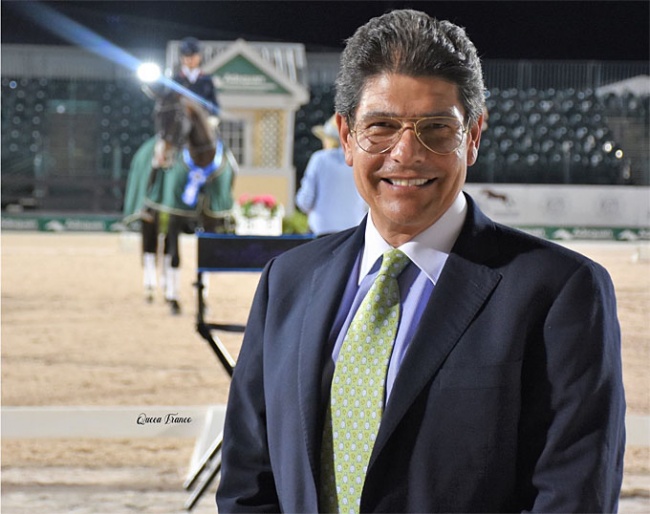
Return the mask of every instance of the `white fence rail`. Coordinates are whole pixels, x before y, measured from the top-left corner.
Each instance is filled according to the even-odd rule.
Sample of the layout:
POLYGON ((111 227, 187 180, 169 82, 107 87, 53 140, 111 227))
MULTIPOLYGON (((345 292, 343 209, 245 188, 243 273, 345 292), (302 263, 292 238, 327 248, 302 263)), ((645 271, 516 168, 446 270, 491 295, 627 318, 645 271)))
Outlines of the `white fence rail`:
MULTIPOLYGON (((204 453, 222 430, 225 413, 225 404, 211 406, 182 406, 68 407, 2 407, 2 438, 141 438, 164 437, 197 438, 193 460, 204 453)), ((626 419, 627 445, 650 447, 650 416, 636 415, 628 415, 626 419)))
POLYGON ((199 461, 220 433, 223 427, 225 412, 225 405, 204 406, 89 406, 1 407, 1 435, 3 439, 54 438, 195 438, 196 442, 189 467, 190 471, 195 469, 199 461))

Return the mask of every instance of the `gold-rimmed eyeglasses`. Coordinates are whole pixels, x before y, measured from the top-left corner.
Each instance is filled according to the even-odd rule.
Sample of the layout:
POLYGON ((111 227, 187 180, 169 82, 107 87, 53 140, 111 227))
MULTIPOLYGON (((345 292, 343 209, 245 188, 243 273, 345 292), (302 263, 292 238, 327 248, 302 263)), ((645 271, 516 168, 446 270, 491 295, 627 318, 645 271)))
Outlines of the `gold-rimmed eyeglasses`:
POLYGON ((405 130, 412 129, 420 143, 431 152, 440 155, 447 155, 453 153, 462 145, 464 137, 470 128, 464 126, 462 122, 456 118, 439 116, 435 117, 409 118, 371 116, 360 119, 355 128, 350 130, 360 148, 369 154, 380 154, 390 151, 401 138, 405 130))

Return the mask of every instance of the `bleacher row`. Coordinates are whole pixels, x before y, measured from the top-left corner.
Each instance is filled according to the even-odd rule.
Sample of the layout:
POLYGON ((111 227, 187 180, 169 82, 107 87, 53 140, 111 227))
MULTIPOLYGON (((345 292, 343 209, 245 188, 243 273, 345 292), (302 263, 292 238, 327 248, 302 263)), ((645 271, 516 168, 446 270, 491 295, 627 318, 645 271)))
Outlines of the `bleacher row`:
MULTIPOLYGON (((649 114, 648 97, 638 97, 632 94, 597 96, 593 90, 556 89, 493 89, 488 92, 487 105, 489 116, 488 127, 482 137, 479 161, 469 172, 469 181, 480 182, 616 184, 625 182, 625 167, 629 166, 621 155, 609 123, 610 118, 633 117, 647 124, 649 114)), ((99 176, 114 176, 117 167, 125 174, 132 155, 143 142, 153 134, 152 101, 141 92, 138 83, 132 80, 104 81, 12 78, 3 76, 1 83, 2 176, 17 174, 35 175, 34 169, 44 149, 48 129, 58 114, 83 112, 91 116, 96 146, 80 150, 99 155, 100 168, 95 171, 99 176)), ((320 143, 311 132, 312 126, 323 123, 333 112, 335 88, 331 85, 312 86, 310 103, 296 111, 294 161, 299 181, 312 152, 320 148, 320 143)))
MULTIPOLYGON (((531 88, 522 90, 493 88, 487 92, 488 127, 482 135, 478 162, 470 169, 468 180, 474 182, 616 184, 626 182, 625 171, 628 164, 617 150, 621 150, 608 124, 609 117, 637 118, 648 126, 648 97, 639 97, 632 94, 597 96, 593 90, 557 89, 538 90, 531 88)), ((306 163, 310 154, 320 147, 320 143, 311 133, 311 127, 324 121, 333 113, 334 89, 329 85, 312 88, 312 100, 296 114, 296 143, 295 164, 300 171, 299 163, 306 163)))
POLYGON ((38 161, 45 149, 47 132, 52 129, 70 128, 71 134, 75 131, 91 131, 97 144, 92 148, 77 149, 95 156, 100 152, 99 165, 95 171, 100 177, 114 173, 116 166, 127 171, 133 154, 142 143, 153 134, 153 101, 144 95, 135 81, 128 80, 108 81, 78 81, 43 79, 14 79, 4 76, 1 81, 1 118, 3 174, 33 173, 34 160, 38 161), (74 116, 81 113, 87 114, 82 125, 74 116), (64 121, 59 120, 60 115, 68 115, 64 121))
POLYGON ((495 89, 490 91, 486 103, 489 116, 487 129, 483 135, 480 152, 480 159, 470 177, 475 181, 546 183, 593 183, 614 184, 620 182, 621 170, 624 164, 607 123, 607 118, 603 104, 592 90, 578 91, 571 89, 557 91, 553 89, 541 91, 530 89, 520 91, 513 89, 501 90, 495 89))

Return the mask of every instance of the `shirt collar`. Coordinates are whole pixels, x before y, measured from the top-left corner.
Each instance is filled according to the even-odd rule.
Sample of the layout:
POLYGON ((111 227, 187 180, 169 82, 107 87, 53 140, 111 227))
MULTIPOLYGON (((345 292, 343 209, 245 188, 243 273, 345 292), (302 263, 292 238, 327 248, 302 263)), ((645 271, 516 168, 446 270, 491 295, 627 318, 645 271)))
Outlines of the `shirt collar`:
POLYGON ((193 84, 195 83, 201 73, 201 69, 197 68, 191 69, 186 66, 182 66, 182 71, 183 73, 189 81, 193 84))
MULTIPOLYGON (((463 226, 467 210, 467 202, 462 191, 450 207, 439 220, 409 241, 399 247, 409 258, 429 279, 432 283, 436 283, 448 256, 463 226)), ((365 241, 358 278, 359 283, 371 270, 374 264, 384 252, 392 248, 382 237, 377 230, 372 219, 372 212, 369 212, 365 233, 365 241)))

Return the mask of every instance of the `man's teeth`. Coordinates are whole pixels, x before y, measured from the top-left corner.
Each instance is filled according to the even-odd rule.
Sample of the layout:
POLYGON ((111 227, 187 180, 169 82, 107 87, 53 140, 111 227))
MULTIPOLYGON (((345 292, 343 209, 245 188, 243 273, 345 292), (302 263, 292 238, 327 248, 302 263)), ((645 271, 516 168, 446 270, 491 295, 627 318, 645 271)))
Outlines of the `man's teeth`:
POLYGON ((419 186, 424 184, 429 181, 426 179, 391 179, 390 181, 393 185, 400 186, 419 186))

